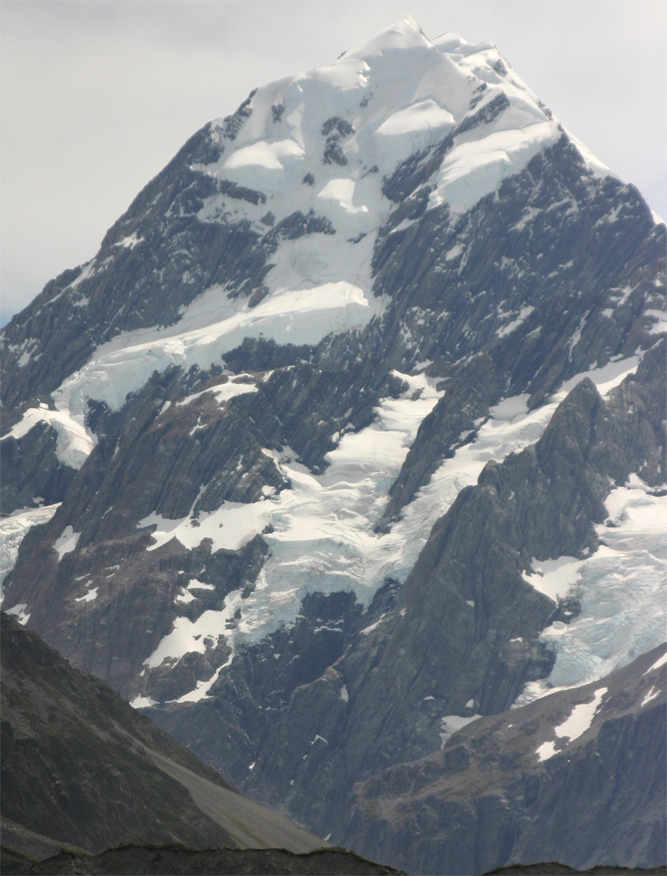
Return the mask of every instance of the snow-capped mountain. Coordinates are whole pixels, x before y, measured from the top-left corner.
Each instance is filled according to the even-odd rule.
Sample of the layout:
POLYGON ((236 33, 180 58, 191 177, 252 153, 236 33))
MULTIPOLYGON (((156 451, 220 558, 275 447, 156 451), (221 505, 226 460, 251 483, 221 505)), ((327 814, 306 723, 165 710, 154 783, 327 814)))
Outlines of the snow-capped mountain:
POLYGON ((3 331, 3 508, 5 609, 36 629, 75 664, 100 676, 244 790, 283 809, 318 833, 365 846, 350 815, 355 782, 440 750, 463 722, 527 705, 554 690, 596 682, 664 641, 665 521, 664 348, 665 232, 634 187, 619 180, 563 128, 490 43, 472 45, 452 33, 430 41, 409 18, 322 67, 260 87, 234 112, 197 132, 108 232, 95 259, 58 277, 3 331))

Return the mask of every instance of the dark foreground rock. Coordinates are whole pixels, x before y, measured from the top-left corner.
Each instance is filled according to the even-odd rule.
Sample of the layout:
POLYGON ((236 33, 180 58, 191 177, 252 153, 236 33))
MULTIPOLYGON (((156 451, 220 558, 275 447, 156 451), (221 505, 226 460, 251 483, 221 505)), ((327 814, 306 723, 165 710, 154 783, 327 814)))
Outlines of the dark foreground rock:
MULTIPOLYGON (((44 860, 62 852, 69 852, 73 854, 89 854, 85 849, 66 843, 61 842, 30 830, 23 826, 4 817, 0 818, 0 832, 3 857, 3 864, 6 856, 18 855, 27 858, 33 863, 44 860)), ((5 872, 3 866, 0 872, 5 872)))
POLYGON ((179 876, 190 874, 210 874, 216 876, 223 874, 318 874, 325 876, 364 876, 368 874, 393 874, 401 871, 373 863, 353 853, 340 849, 325 849, 302 855, 296 855, 282 849, 250 850, 217 849, 213 850, 194 850, 175 845, 157 846, 130 845, 106 851, 99 855, 80 855, 64 852, 37 864, 24 855, 2 848, 2 872, 7 876, 11 874, 100 874, 138 876, 145 874, 173 874, 179 876))
POLYGON ((487 876, 567 876, 567 874, 573 874, 585 872, 589 876, 622 876, 626 874, 630 876, 658 876, 667 873, 667 866, 644 869, 636 868, 597 866, 585 871, 576 870, 558 862, 540 864, 526 865, 517 864, 492 870, 487 876))
POLYGON ((297 853, 309 852, 327 844, 294 824, 238 795, 212 770, 134 710, 104 683, 73 668, 35 634, 2 612, 0 616, 2 665, 2 770, 1 803, 3 822, 3 844, 34 859, 44 858, 67 843, 96 853, 123 842, 178 842, 197 847, 262 848, 283 847, 297 853))

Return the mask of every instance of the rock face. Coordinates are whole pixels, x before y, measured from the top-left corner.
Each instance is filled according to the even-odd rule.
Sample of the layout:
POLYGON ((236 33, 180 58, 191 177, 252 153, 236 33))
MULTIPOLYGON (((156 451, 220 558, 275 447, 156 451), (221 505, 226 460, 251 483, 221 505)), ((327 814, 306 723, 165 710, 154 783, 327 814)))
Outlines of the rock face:
POLYGON ((359 848, 367 847, 414 873, 486 872, 501 862, 534 862, 555 859, 581 870, 622 860, 637 868, 658 867, 665 859, 665 650, 662 646, 598 682, 573 690, 559 692, 518 709, 477 721, 458 732, 441 751, 417 761, 392 767, 355 787, 355 802, 348 830, 359 848), (641 818, 627 819, 630 812, 642 812, 641 818))
POLYGON ((575 597, 557 602, 530 586, 522 573, 536 557, 593 555, 601 540, 593 523, 606 519, 605 504, 613 471, 623 484, 637 465, 650 465, 641 472, 650 483, 664 483, 664 459, 659 442, 664 350, 646 356, 636 375, 611 392, 606 405, 590 382, 582 381, 560 405, 540 441, 501 463, 487 463, 476 486, 462 490, 449 512, 437 523, 410 576, 390 604, 372 615, 373 619, 322 677, 295 690, 284 715, 246 785, 261 789, 275 787, 270 801, 287 800, 296 816, 330 817, 330 807, 315 810, 323 787, 332 795, 400 760, 412 760, 440 747, 444 715, 465 717, 505 712, 519 696, 526 682, 549 676, 555 656, 540 640, 540 632, 555 623, 564 626, 582 609, 575 597), (311 740, 318 735, 328 741, 314 752, 311 740), (318 787, 317 801, 306 789, 318 787), (344 685, 347 701, 340 697, 344 685))
POLYGON ((5 587, 5 609, 37 630, 77 666, 102 678, 235 784, 337 842, 365 842, 350 826, 355 786, 392 767, 436 753, 462 719, 502 713, 555 687, 582 685, 607 675, 663 641, 665 561, 659 522, 665 512, 664 287, 666 232, 632 185, 625 185, 578 146, 490 44, 471 45, 451 33, 431 42, 407 18, 323 68, 258 88, 236 112, 200 130, 109 231, 96 258, 54 280, 3 332, 3 483, 1 528, 24 537, 5 587))

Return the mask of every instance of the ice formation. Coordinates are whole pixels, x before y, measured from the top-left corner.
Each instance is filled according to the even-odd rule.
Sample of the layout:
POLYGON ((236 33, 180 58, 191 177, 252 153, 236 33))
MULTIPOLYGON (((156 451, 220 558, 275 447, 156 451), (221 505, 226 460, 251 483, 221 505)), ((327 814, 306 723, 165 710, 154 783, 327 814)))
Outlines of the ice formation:
MULTIPOLYGON (((172 365, 208 367, 247 337, 274 338, 278 343, 315 344, 330 334, 361 327, 383 312, 383 302, 372 294, 370 259, 378 230, 388 219, 392 205, 382 191, 383 180, 415 151, 433 145, 474 114, 481 114, 501 95, 507 107, 489 120, 459 133, 438 174, 429 206, 448 203, 453 213, 465 211, 562 135, 558 123, 490 43, 471 44, 451 33, 430 41, 409 17, 345 53, 331 65, 281 79, 258 89, 250 98, 251 113, 217 162, 194 167, 209 176, 262 192, 267 201, 255 204, 235 199, 231 216, 235 221, 248 220, 257 231, 267 232, 260 220, 270 210, 277 222, 297 211, 329 219, 335 235, 313 234, 280 243, 265 281, 270 294, 254 309, 244 298, 229 299, 225 287, 212 287, 190 303, 175 326, 125 332, 98 348, 87 363, 53 394, 62 417, 83 427, 86 399, 103 400, 113 409, 121 407, 128 392, 139 390, 153 372, 172 365), (323 163, 323 150, 335 141, 335 157, 323 163)), ((215 223, 231 208, 223 193, 207 198, 198 218, 215 223)), ((214 136, 223 137, 226 121, 213 122, 214 136)), ((83 273, 105 269, 92 260, 83 273)), ((603 166, 587 154, 591 168, 603 166)), ((81 282, 82 274, 69 288, 81 282)))

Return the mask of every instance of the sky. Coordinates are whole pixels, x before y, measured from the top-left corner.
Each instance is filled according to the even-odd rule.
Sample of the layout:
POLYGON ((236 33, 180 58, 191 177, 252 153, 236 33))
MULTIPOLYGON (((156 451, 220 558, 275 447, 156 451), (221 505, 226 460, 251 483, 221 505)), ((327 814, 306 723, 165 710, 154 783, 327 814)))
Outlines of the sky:
POLYGON ((365 0, 58 0, 2 0, 0 7, 1 72, 0 161, 0 320, 3 325, 36 295, 50 278, 93 257, 108 227, 121 215, 141 188, 171 159, 188 137, 209 120, 232 113, 252 88, 298 71, 328 64, 346 50, 410 13, 430 38, 452 30, 471 42, 490 39, 561 122, 625 181, 635 183, 656 213, 667 218, 667 5, 661 0, 365 0))

